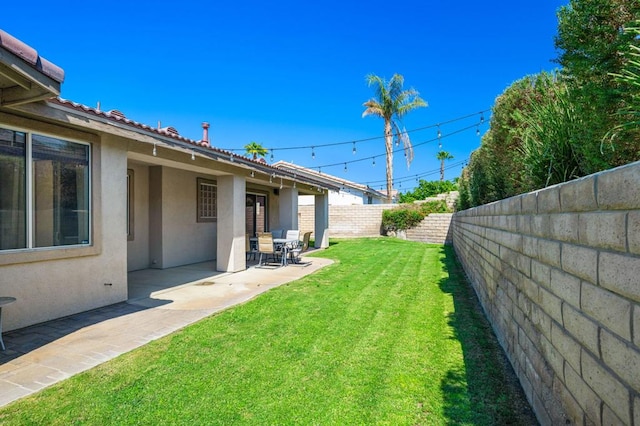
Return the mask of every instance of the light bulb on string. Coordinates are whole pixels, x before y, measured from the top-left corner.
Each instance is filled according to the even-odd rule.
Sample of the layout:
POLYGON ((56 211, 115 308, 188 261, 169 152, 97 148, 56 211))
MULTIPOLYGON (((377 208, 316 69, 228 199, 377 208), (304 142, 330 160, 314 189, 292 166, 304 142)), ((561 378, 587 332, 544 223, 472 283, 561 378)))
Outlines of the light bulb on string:
POLYGON ((191 150, 191 160, 195 160, 195 154, 193 150, 191 150))
POLYGON ((372 165, 374 168, 376 164, 375 157, 372 157, 372 165))
POLYGON ((476 131, 476 136, 480 136, 480 132, 479 127, 478 125, 476 131))
POLYGON ((157 152, 156 143, 154 143, 153 146, 152 154, 154 157, 157 156, 157 152))
POLYGON ((353 147, 352 152, 354 156, 356 153, 356 144, 357 143, 353 142, 353 147))
POLYGON ((315 159, 315 155, 314 148, 312 145, 311 150, 312 152, 311 153, 312 159, 315 159))
POLYGON ((480 122, 483 123, 484 123, 484 117, 483 113, 479 113, 481 114, 480 118, 480 122))
POLYGON ((345 161, 344 166, 344 172, 346 173, 348 171, 347 167, 347 163, 345 161))
POLYGON ((272 148, 271 151, 270 159, 273 163, 274 157, 274 151, 272 148))
POLYGON ((440 139, 442 136, 442 134, 438 124, 437 134, 437 138, 440 139))

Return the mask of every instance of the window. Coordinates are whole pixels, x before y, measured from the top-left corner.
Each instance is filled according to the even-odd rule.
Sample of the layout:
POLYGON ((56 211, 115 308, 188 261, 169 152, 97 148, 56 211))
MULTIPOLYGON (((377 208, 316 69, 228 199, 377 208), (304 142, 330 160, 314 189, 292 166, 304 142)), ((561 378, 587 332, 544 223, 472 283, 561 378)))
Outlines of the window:
POLYGON ((90 145, 67 141, 47 136, 0 128, 0 250, 9 250, 90 244, 90 145))
POLYGON ((198 178, 197 181, 198 188, 197 217, 197 222, 213 222, 217 220, 217 191, 216 184, 214 181, 198 178))

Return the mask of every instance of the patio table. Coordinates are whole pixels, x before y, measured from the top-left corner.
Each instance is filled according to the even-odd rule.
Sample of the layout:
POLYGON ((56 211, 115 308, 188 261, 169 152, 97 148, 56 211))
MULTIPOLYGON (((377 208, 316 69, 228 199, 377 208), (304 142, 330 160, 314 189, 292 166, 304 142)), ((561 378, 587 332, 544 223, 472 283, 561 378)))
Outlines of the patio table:
POLYGON ((10 304, 16 301, 16 297, 0 297, 0 344, 3 351, 5 350, 5 346, 2 337, 2 306, 10 304))
POLYGON ((274 238, 273 241, 274 245, 278 245, 282 247, 283 253, 283 266, 287 266, 287 262, 288 250, 294 248, 294 244, 296 245, 300 242, 296 239, 278 238, 274 238))

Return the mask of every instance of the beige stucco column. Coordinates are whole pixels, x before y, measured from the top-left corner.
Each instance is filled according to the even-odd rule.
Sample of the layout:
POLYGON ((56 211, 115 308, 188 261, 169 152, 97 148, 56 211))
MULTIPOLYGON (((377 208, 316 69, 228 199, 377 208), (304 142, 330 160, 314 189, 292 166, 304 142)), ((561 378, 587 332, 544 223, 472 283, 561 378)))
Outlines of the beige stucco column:
POLYGON ((319 195, 315 195, 315 214, 314 237, 315 235, 314 247, 319 248, 327 248, 329 245, 329 218, 328 193, 323 193, 319 195))
POLYGON ((231 175, 217 177, 217 246, 216 267, 217 271, 234 272, 246 269, 245 236, 245 206, 246 182, 244 177, 231 175))
POLYGON ((298 230, 298 190, 295 188, 284 188, 280 190, 279 197, 279 223, 282 228, 288 230, 298 230))

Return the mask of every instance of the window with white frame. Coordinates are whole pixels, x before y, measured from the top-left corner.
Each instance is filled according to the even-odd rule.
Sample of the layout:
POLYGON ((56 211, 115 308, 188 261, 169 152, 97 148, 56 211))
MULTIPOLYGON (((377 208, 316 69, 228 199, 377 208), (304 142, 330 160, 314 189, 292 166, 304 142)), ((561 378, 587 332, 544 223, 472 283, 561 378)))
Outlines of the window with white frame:
POLYGON ((215 181, 207 180, 199 177, 197 180, 198 191, 197 214, 197 222, 213 222, 217 220, 217 189, 215 181))
POLYGON ((43 135, 9 129, 0 127, 0 251, 79 245, 90 245, 90 144, 73 142, 43 135))

